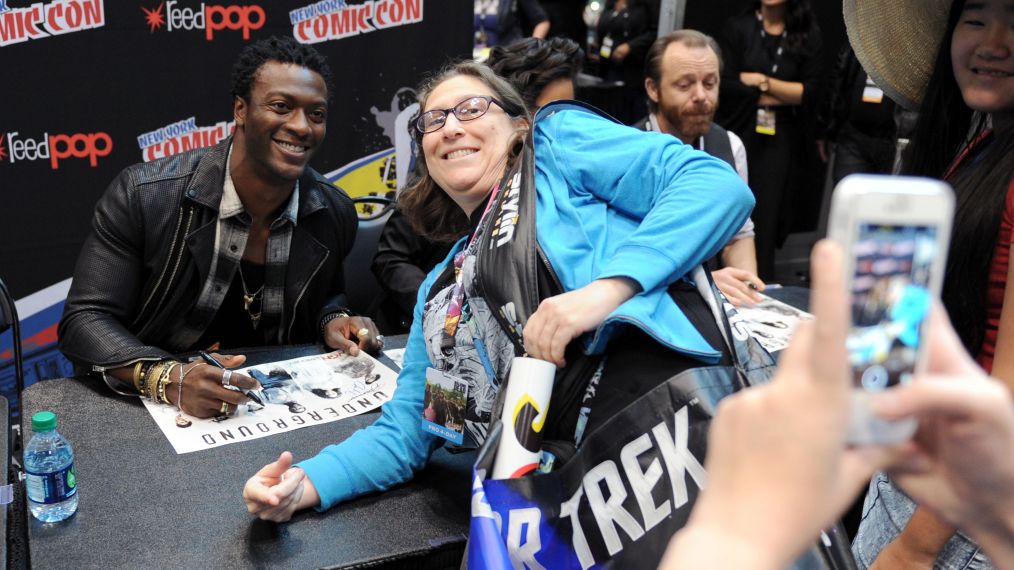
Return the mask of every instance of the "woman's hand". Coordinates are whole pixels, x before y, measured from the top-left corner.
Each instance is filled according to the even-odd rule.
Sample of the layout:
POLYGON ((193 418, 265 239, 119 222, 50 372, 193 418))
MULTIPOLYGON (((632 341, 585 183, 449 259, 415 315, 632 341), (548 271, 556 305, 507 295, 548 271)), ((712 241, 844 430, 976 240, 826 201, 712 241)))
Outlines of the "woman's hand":
POLYGON ((765 285, 761 279, 752 272, 732 267, 727 267, 711 273, 718 288, 734 306, 751 305, 762 301, 759 291, 765 290, 765 285))
POLYGON ((581 334, 597 328, 613 310, 641 290, 635 281, 621 276, 596 280, 582 288, 545 299, 528 321, 524 330, 524 344, 529 356, 555 363, 559 367, 565 367, 564 353, 569 342, 581 334))
POLYGON ((355 357, 361 349, 371 353, 378 353, 384 346, 382 337, 371 318, 359 316, 337 317, 326 324, 324 339, 326 345, 333 349, 340 350, 355 357))
POLYGON ((243 498, 249 512, 261 519, 277 522, 289 521, 295 511, 319 504, 319 497, 313 484, 302 469, 292 467, 293 458, 291 452, 285 451, 279 456, 278 460, 265 466, 246 482, 243 492, 243 498))
MULTIPOLYGON (((246 404, 249 400, 242 392, 226 388, 222 382, 225 370, 200 362, 177 366, 171 375, 173 381, 166 390, 167 398, 183 412, 199 418, 206 418, 222 415, 230 415, 236 412, 239 406, 246 404), (184 375, 182 389, 179 384, 181 374, 184 375), (178 401, 182 395, 182 402, 178 401)), ((232 373, 229 380, 231 385, 248 390, 258 390, 262 387, 255 379, 238 373, 232 373)), ((244 355, 221 355, 216 353, 212 355, 226 368, 234 368, 240 366, 247 360, 244 355)))
POLYGON ((631 49, 628 43, 623 43, 616 47, 612 50, 611 59, 615 61, 620 62, 624 60, 629 54, 631 49))
POLYGON ((745 85, 752 87, 759 87, 767 78, 764 74, 756 72, 740 72, 740 81, 745 85))

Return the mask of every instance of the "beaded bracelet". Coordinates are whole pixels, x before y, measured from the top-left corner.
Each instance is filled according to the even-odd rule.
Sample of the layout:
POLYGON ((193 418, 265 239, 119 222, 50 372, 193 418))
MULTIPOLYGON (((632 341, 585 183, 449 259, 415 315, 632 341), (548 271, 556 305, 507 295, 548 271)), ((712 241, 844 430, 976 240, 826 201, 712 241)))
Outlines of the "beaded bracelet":
POLYGON ((322 318, 319 325, 321 338, 326 339, 326 327, 330 322, 339 318, 348 318, 354 316, 353 312, 343 308, 331 313, 330 313, 322 318))
POLYGON ((152 398, 156 387, 155 384, 156 384, 162 362, 157 362, 148 369, 145 379, 145 389, 142 393, 145 398, 152 398))
POLYGON ((135 385, 137 389, 138 393, 141 397, 148 397, 147 384, 147 378, 151 370, 157 363, 157 361, 143 361, 140 369, 140 373, 135 385))

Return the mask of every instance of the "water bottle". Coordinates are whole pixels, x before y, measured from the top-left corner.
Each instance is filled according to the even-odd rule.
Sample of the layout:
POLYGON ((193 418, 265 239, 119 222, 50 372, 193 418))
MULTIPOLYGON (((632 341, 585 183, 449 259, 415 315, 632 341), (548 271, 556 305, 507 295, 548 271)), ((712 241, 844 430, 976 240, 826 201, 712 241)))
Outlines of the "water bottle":
POLYGON ((30 511, 41 522, 54 522, 63 520, 74 514, 78 506, 78 499, 73 453, 70 443, 56 431, 56 415, 50 411, 43 411, 32 415, 32 428, 35 433, 29 442, 24 453, 24 461, 27 478, 27 492, 30 511))

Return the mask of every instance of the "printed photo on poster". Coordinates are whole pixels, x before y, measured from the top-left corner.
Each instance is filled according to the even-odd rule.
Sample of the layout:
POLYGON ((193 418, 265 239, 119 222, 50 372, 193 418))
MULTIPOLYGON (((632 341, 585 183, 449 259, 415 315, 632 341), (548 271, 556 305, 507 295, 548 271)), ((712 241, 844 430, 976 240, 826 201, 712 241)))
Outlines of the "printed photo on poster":
POLYGON ((259 381, 262 388, 252 393, 251 401, 230 416, 206 419, 200 419, 181 412, 174 407, 149 401, 143 403, 178 454, 187 453, 268 436, 314 425, 330 422, 375 410, 392 397, 397 383, 397 373, 363 352, 354 357, 340 352, 324 354, 265 364, 236 370, 259 381))

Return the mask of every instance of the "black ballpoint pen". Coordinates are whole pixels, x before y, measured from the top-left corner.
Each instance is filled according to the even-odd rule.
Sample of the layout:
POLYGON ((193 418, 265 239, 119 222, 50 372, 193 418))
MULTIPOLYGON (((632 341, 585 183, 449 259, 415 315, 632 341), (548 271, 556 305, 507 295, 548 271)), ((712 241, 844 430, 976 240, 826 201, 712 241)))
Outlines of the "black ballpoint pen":
MULTIPOLYGON (((225 366, 207 352, 202 350, 197 353, 209 365, 225 370, 227 369, 225 366)), ((238 389, 245 395, 256 403, 262 406, 264 405, 263 401, 251 390, 242 388, 238 386, 234 387, 238 389)))

